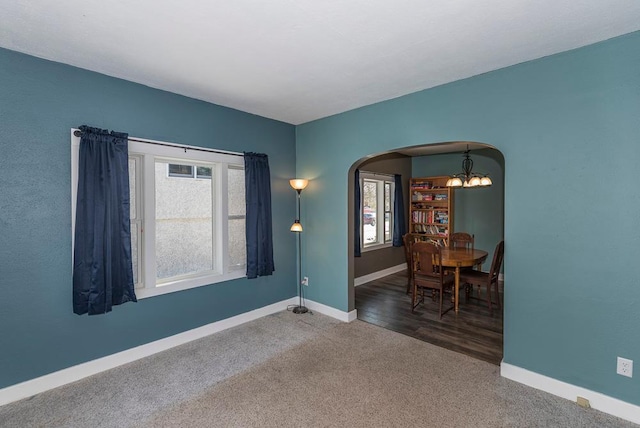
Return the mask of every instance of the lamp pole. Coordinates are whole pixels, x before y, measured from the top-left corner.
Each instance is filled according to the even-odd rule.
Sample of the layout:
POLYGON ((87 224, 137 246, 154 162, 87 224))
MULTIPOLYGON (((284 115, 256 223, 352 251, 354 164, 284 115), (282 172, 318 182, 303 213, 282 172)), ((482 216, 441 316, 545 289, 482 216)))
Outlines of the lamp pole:
POLYGON ((297 314, 303 314, 309 311, 302 303, 302 277, 301 234, 303 229, 300 222, 301 208, 301 192, 306 186, 308 181, 306 180, 295 179, 290 181, 291 186, 297 191, 297 208, 296 219, 290 230, 297 233, 298 269, 298 283, 299 305, 293 308, 293 312, 297 314))
POLYGON ((299 301, 299 305, 293 309, 293 313, 302 314, 308 312, 308 308, 304 307, 302 303, 302 279, 301 266, 302 268, 301 261, 301 233, 299 232, 297 233, 298 237, 298 281, 299 301))

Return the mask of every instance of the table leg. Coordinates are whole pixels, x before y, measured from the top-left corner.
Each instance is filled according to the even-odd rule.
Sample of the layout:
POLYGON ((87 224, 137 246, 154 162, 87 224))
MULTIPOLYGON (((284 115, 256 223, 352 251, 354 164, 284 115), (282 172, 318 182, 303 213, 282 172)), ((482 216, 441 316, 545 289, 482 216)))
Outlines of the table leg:
POLYGON ((460 267, 456 265, 455 274, 455 281, 454 285, 455 289, 454 294, 454 300, 455 312, 458 313, 459 309, 459 293, 460 271, 460 267))

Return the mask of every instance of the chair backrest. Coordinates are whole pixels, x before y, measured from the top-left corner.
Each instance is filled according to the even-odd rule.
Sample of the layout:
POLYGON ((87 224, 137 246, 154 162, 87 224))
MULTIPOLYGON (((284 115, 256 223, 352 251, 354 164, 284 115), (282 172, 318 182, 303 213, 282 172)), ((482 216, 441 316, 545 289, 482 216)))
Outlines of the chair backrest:
POLYGON ((429 282, 439 281, 441 284, 442 282, 444 270, 442 268, 442 257, 440 247, 431 243, 422 241, 411 243, 411 258, 412 274, 414 279, 418 281, 418 277, 429 282))
POLYGON ((405 251, 405 256, 408 268, 410 267, 411 263, 411 251, 410 249, 413 239, 410 233, 407 233, 402 236, 402 238, 405 251))
POLYGON ((449 240, 449 247, 454 248, 461 248, 474 249, 474 235, 470 234, 466 232, 455 232, 450 235, 449 240))
POLYGON ((498 280, 499 275, 504 256, 504 241, 500 241, 497 245, 495 249, 492 262, 489 273, 489 277, 490 283, 498 280))

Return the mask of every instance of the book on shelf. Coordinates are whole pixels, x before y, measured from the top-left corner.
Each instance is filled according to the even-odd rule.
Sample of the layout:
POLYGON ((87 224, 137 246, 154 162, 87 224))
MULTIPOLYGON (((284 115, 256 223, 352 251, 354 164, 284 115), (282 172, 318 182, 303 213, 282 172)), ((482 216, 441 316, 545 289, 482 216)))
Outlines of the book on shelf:
POLYGON ((429 181, 425 181, 425 182, 411 184, 411 189, 414 190, 428 190, 432 188, 433 187, 433 183, 429 181))
POLYGON ((445 182, 449 177, 439 176, 436 177, 412 178, 409 185, 410 212, 409 218, 411 232, 421 235, 423 240, 432 240, 442 244, 446 244, 451 226, 450 221, 453 222, 453 201, 451 197, 453 194, 452 190, 445 186, 445 182))

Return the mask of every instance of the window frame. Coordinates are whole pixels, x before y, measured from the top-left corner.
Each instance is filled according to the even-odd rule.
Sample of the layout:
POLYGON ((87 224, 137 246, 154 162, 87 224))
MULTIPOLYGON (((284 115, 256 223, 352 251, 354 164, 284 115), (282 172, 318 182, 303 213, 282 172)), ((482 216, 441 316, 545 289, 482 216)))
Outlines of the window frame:
MULTIPOLYGON (((136 159, 136 215, 139 257, 136 290, 136 297, 140 299, 223 282, 246 277, 246 269, 231 269, 229 256, 228 167, 244 170, 244 159, 242 155, 219 153, 196 147, 177 145, 160 141, 136 139, 137 141, 129 140, 129 159, 136 159), (156 277, 155 238, 155 166, 156 160, 189 165, 193 166, 195 175, 197 166, 212 166, 212 177, 198 179, 211 181, 212 189, 213 216, 214 254, 222 255, 213 259, 214 267, 213 271, 206 274, 192 274, 173 277, 169 280, 159 282, 156 277)), ((77 194, 79 150, 80 138, 74 135, 75 128, 71 131, 72 219, 72 262, 75 233, 75 218, 77 194)), ((181 180, 187 177, 174 177, 181 180)), ((246 223, 246 212, 244 218, 246 223)))
POLYGON ((391 247, 393 242, 393 225, 395 220, 393 215, 393 211, 395 195, 395 180, 393 175, 362 171, 360 173, 360 192, 361 196, 360 207, 360 237, 361 251, 364 252, 391 247), (376 235, 378 239, 375 243, 366 244, 364 234, 364 181, 376 181, 376 235), (390 197, 390 211, 385 210, 384 195, 385 197, 385 185, 389 185, 390 197), (385 236, 385 213, 389 212, 389 231, 390 229, 389 240, 385 236))
POLYGON ((211 169, 211 165, 193 164, 188 164, 183 162, 181 163, 167 163, 166 174, 167 178, 192 179, 212 179, 212 175, 203 175, 198 173, 198 168, 206 168, 211 169), (171 165, 186 166, 191 167, 191 174, 171 173, 171 165))
MULTIPOLYGON (((245 263, 241 264, 231 265, 229 258, 225 264, 229 270, 241 270, 245 273, 242 276, 246 277, 246 240, 245 242, 245 263)), ((227 225, 226 229, 228 234, 229 227, 228 224, 229 220, 236 220, 243 219, 245 224, 245 232, 246 230, 246 208, 244 215, 238 214, 229 214, 229 210, 227 208, 227 225)), ((231 169, 241 170, 244 171, 244 162, 241 167, 237 164, 227 164, 227 178, 228 180, 228 170, 231 169)), ((229 257, 229 251, 226 252, 227 257, 229 257)), ((246 192, 245 194, 245 203, 246 201, 246 192)))

